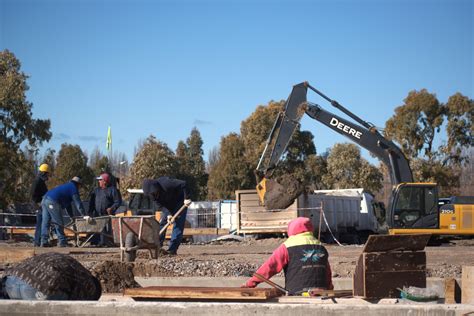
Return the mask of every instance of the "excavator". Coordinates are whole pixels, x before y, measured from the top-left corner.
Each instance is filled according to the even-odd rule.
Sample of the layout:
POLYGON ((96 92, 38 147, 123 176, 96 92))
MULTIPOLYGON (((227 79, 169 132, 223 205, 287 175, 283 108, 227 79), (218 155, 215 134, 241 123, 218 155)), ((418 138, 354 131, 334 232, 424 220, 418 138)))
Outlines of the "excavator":
POLYGON ((284 209, 290 205, 301 192, 291 181, 283 185, 272 179, 273 173, 285 152, 294 132, 298 129, 302 117, 305 113, 310 117, 351 140, 360 146, 366 149, 379 159, 389 170, 392 191, 387 208, 375 214, 379 223, 380 233, 388 233, 393 235, 408 234, 457 235, 474 235, 474 197, 465 197, 461 199, 452 199, 453 203, 438 206, 438 188, 436 183, 423 183, 415 182, 407 159, 397 145, 383 136, 374 125, 362 119, 306 82, 302 82, 294 86, 286 102, 284 111, 279 113, 267 140, 266 144, 255 171, 257 178, 257 191, 260 202, 267 210, 284 209), (313 91, 356 122, 353 122, 329 112, 318 105, 307 101, 307 93, 308 89, 313 91))

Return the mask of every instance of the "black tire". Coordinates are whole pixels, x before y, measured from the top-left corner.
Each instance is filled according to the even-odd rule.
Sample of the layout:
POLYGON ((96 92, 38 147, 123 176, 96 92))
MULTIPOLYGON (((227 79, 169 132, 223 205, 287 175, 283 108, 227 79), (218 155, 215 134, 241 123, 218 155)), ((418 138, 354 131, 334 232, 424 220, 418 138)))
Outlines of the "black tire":
MULTIPOLYGON (((137 240, 135 234, 131 232, 130 232, 126 235, 125 242, 125 248, 129 248, 134 247, 137 245, 137 240)), ((135 261, 137 251, 135 250, 131 250, 129 251, 125 251, 124 255, 126 263, 127 262, 131 262, 135 261)))

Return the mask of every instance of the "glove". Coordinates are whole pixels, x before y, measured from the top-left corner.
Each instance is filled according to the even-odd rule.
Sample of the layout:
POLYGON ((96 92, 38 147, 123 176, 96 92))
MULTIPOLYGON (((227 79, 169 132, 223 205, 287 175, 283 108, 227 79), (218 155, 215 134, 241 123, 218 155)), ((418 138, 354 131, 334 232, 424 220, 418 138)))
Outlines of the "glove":
POLYGON ((174 222, 173 216, 169 215, 167 217, 167 221, 170 225, 171 224, 174 222))
POLYGON ((93 220, 90 216, 84 216, 83 219, 87 221, 86 222, 89 224, 92 224, 93 220))
POLYGON ((187 207, 189 207, 192 202, 191 199, 185 199, 184 201, 184 205, 187 207))

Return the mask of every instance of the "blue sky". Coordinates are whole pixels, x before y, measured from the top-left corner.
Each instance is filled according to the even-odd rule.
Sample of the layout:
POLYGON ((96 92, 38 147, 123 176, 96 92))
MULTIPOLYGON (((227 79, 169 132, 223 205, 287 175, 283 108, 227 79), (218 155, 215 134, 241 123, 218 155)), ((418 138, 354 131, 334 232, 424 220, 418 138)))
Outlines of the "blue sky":
MULTIPOLYGON (((220 142, 221 137, 231 132, 239 132, 241 121, 247 118, 258 105, 286 98, 294 84, 306 81, 366 120, 382 127, 411 90, 426 88, 444 102, 454 93, 459 92, 473 99, 473 30, 474 2, 469 0, 315 1, 224 1, 115 1, 93 0, 50 1, 0 0, 0 48, 12 51, 22 63, 22 70, 30 76, 28 98, 33 104, 34 117, 51 119, 53 139, 44 146, 58 150, 63 142, 78 144, 89 153, 97 146, 104 151, 108 124, 112 127, 113 149, 125 153, 130 161, 137 143, 152 134, 174 150, 179 140, 185 140, 196 126, 202 134, 205 155, 220 142)), ((345 139, 307 117, 302 120, 302 129, 313 132, 318 153, 345 139)), ((310 93, 308 99, 336 113, 329 105, 310 93)))

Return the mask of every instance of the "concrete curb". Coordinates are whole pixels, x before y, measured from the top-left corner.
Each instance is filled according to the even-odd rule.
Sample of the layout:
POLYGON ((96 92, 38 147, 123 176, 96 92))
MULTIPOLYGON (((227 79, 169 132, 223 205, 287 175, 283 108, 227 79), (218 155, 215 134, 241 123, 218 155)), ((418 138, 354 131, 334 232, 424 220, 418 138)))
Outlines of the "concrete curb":
POLYGON ((463 315, 474 311, 474 305, 461 304, 457 305, 438 305, 434 304, 400 305, 396 304, 382 305, 322 305, 267 303, 208 303, 186 302, 98 302, 70 301, 66 302, 58 301, 25 301, 5 300, 0 302, 0 315, 99 315, 137 315, 144 316, 161 314, 166 315, 223 315, 228 314, 237 315, 277 315, 306 316, 312 314, 321 313, 325 315, 344 316, 362 315, 366 316, 391 315, 424 315, 428 316, 449 315, 463 315))

